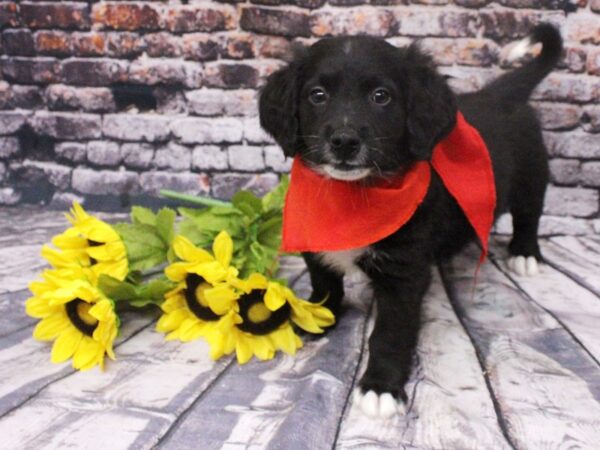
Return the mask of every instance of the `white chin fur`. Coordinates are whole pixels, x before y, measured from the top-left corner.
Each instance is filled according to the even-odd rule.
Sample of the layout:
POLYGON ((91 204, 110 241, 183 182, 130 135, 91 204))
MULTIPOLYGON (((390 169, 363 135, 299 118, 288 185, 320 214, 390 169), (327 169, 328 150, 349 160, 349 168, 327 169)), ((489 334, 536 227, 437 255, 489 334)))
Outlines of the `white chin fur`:
POLYGON ((371 169, 367 168, 363 168, 350 170, 340 170, 331 165, 323 165, 322 168, 325 174, 334 179, 345 181, 356 181, 362 179, 366 177, 371 173, 371 169))

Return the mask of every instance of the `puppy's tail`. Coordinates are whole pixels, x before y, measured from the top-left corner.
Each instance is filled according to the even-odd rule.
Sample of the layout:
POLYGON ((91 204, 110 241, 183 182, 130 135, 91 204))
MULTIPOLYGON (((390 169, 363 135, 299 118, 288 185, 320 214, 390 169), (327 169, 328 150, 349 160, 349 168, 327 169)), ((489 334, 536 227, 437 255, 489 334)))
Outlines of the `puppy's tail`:
POLYGON ((515 102, 526 102, 535 88, 552 70, 558 62, 561 56, 563 45, 561 36, 558 30, 552 25, 545 23, 535 27, 529 36, 515 45, 508 56, 508 60, 515 60, 523 56, 537 43, 542 43, 541 53, 535 58, 521 67, 503 75, 484 88, 484 90, 504 100, 515 102))

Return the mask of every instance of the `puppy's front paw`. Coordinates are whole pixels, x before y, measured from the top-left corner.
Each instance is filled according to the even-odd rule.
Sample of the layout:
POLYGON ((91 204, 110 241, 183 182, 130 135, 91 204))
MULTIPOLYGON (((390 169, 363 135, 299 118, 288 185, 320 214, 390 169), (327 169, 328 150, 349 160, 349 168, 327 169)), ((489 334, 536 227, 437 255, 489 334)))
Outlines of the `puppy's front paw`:
POLYGON ((391 418, 397 414, 405 414, 405 403, 394 398, 391 393, 387 392, 379 394, 372 390, 363 393, 361 388, 357 388, 354 393, 354 401, 364 414, 371 418, 378 419, 387 419, 391 418))
POLYGON ((507 262, 508 267, 511 271, 520 276, 524 276, 531 277, 538 275, 540 271, 539 268, 539 264, 537 260, 534 256, 529 256, 527 257, 519 255, 520 256, 510 256, 507 262))

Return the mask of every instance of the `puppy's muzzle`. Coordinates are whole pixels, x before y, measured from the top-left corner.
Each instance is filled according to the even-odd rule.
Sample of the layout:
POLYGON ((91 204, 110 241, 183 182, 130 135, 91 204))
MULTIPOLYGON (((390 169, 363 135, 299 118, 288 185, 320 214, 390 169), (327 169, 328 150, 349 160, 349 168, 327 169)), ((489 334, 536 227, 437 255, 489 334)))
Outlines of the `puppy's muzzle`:
POLYGON ((348 162, 357 156, 361 147, 361 141, 357 132, 351 128, 341 128, 334 131, 329 138, 330 149, 337 159, 341 162, 348 162))

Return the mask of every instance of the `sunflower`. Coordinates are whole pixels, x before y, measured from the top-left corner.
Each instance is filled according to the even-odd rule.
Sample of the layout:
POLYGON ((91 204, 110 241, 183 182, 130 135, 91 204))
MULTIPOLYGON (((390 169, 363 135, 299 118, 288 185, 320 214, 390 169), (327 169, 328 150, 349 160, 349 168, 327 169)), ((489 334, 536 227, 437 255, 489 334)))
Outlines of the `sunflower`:
POLYGON ((103 369, 105 353, 114 360, 113 344, 118 332, 119 321, 114 308, 114 302, 106 297, 103 293, 89 283, 82 271, 78 273, 76 268, 64 268, 66 269, 47 270, 42 273, 42 281, 32 282, 29 287, 33 296, 26 301, 26 313, 35 318, 41 319, 34 329, 33 338, 44 341, 54 341, 51 356, 52 363, 61 363, 73 357, 72 364, 75 369, 86 370, 98 365, 103 369))
POLYGON ((178 283, 175 289, 166 294, 165 299, 161 306, 163 313, 157 324, 157 330, 167 334, 167 339, 179 339, 185 342, 199 338, 217 327, 219 320, 234 306, 239 294, 227 281, 237 278, 238 271, 230 265, 233 249, 233 241, 224 230, 215 239, 213 246, 213 255, 206 250, 196 247, 187 239, 180 235, 174 239, 173 246, 174 253, 181 261, 172 264, 165 269, 165 274, 170 280, 178 283))
MULTIPOLYGON (((238 362, 242 365, 255 356, 260 360, 272 359, 278 349, 293 356, 302 345, 302 340, 295 334, 292 323, 311 333, 322 333, 324 327, 330 326, 336 321, 331 311, 319 304, 312 303, 298 298, 292 290, 255 272, 246 280, 233 279, 229 282, 242 292, 237 301, 237 307, 230 309, 215 328, 207 332, 205 336, 211 347, 211 357, 218 358, 235 350, 238 362)), ((229 301, 216 297, 208 299, 211 306, 217 309, 225 309, 229 301)))
POLYGON ((96 279, 101 274, 107 274, 120 281, 124 280, 128 272, 128 264, 126 248, 121 238, 112 226, 101 220, 88 214, 76 201, 71 210, 71 215, 66 216, 73 226, 53 238, 52 242, 56 249, 46 245, 42 248, 42 256, 49 261, 54 268, 63 268, 75 265, 90 267, 92 271, 92 276, 96 279))

